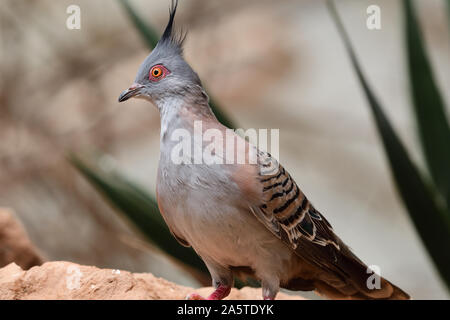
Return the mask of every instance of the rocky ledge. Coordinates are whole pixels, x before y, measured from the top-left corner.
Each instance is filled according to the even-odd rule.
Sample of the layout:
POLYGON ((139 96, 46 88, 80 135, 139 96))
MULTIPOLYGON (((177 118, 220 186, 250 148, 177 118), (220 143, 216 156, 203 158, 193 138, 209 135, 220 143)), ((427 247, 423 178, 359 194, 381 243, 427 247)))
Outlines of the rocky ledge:
MULTIPOLYGON (((149 299, 153 300, 162 299, 171 300, 184 299, 188 293, 196 292, 205 296, 212 292, 212 288, 208 287, 197 289, 181 286, 147 273, 131 273, 123 270, 101 269, 91 266, 85 266, 67 262, 47 262, 40 266, 35 266, 28 270, 24 270, 15 263, 11 263, 0 270, 0 299, 80 299, 84 300, 101 299, 149 299)), ((231 293, 227 299, 252 300, 261 300, 261 289, 246 287, 242 289, 232 289, 231 293)), ((276 299, 297 300, 302 300, 302 297, 279 293, 276 299)))

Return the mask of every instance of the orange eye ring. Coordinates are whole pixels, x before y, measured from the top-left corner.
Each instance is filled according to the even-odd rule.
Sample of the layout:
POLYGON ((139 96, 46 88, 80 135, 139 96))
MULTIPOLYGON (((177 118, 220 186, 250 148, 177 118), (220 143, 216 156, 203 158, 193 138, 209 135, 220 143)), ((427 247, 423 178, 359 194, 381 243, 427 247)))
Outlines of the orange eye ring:
POLYGON ((149 72, 149 80, 155 82, 155 81, 159 81, 169 74, 170 72, 166 67, 161 64, 159 64, 152 67, 149 72))
POLYGON ((151 72, 151 73, 154 78, 159 78, 163 73, 162 69, 160 68, 162 67, 154 67, 151 72))

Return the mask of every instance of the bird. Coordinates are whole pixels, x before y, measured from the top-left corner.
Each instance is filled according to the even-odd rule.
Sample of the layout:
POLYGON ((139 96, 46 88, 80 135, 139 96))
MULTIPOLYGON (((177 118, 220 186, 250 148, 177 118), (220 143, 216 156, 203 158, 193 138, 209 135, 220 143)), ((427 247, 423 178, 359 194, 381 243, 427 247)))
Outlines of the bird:
POLYGON ((119 95, 119 103, 134 97, 144 99, 156 106, 160 114, 160 154, 157 179, 157 200, 160 211, 171 233, 181 245, 193 248, 205 264, 211 276, 214 290, 206 299, 194 292, 186 297, 192 300, 221 300, 228 296, 234 284, 235 277, 251 277, 261 282, 263 300, 273 300, 281 288, 297 291, 312 291, 331 299, 410 299, 409 295, 379 275, 379 286, 368 286, 369 269, 336 234, 327 219, 316 209, 284 167, 270 153, 261 150, 236 133, 226 135, 230 129, 220 123, 211 110, 208 97, 198 75, 185 60, 183 53, 183 44, 187 34, 174 29, 174 23, 178 1, 172 0, 169 10, 169 21, 156 46, 139 67, 134 83, 119 95), (211 152, 213 160, 228 158, 236 160, 237 155, 248 161, 199 161, 195 157, 196 152, 205 150, 206 146, 195 129, 196 123, 201 123, 200 135, 209 130, 226 137, 224 143, 235 142, 234 147, 226 156, 219 152, 211 152), (193 147, 195 152, 183 151, 182 161, 173 161, 179 146, 179 138, 186 132, 187 145, 193 147))

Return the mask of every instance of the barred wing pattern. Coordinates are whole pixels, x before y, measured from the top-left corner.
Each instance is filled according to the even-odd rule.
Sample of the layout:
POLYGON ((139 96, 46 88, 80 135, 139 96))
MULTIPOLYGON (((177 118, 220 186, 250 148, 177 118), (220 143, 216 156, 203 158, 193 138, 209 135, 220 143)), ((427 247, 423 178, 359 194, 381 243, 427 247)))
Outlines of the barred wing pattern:
POLYGON ((251 208, 256 217, 266 225, 278 238, 282 239, 286 237, 292 249, 296 250, 303 240, 321 246, 333 245, 338 250, 340 250, 339 240, 333 232, 332 228, 328 221, 316 210, 289 174, 270 154, 263 152, 258 152, 258 164, 260 169, 259 176, 260 187, 263 193, 262 202, 259 206, 252 206, 251 208))

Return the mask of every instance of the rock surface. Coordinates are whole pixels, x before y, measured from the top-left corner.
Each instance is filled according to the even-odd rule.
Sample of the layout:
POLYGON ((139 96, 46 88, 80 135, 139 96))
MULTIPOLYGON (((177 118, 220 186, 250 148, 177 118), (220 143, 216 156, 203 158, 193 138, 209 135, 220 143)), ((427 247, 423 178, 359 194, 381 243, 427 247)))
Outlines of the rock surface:
POLYGON ((35 246, 31 243, 25 230, 21 223, 16 218, 11 210, 4 208, 0 208, 0 267, 5 266, 12 262, 14 262, 24 269, 28 269, 34 266, 42 264, 44 260, 43 259, 35 246))
MULTIPOLYGON (((197 290, 175 284, 147 273, 132 273, 120 270, 102 269, 90 266, 84 266, 68 262, 48 262, 40 266, 36 266, 27 271, 12 263, 0 270, 0 299, 124 299, 164 299, 169 300, 184 299, 186 295, 195 291, 204 296, 211 293, 212 287, 201 288, 197 290)), ((229 299, 256 300, 261 299, 261 289, 246 287, 240 290, 232 289, 229 299)), ((279 293, 276 299, 304 299, 300 297, 279 293)))

